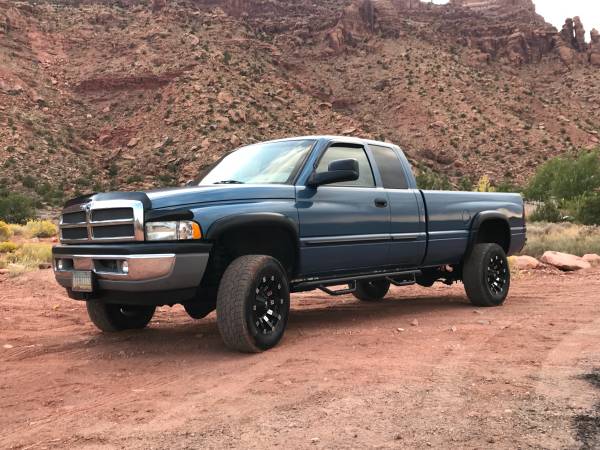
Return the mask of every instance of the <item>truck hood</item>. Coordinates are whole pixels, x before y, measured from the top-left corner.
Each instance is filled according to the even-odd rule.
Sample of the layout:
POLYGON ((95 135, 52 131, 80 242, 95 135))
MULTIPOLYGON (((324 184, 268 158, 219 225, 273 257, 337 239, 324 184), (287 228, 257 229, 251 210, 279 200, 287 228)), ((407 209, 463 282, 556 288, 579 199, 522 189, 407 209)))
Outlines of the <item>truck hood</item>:
POLYGON ((286 185, 275 185, 267 184, 265 185, 211 185, 177 188, 162 189, 147 192, 146 194, 150 201, 152 209, 174 207, 195 204, 218 202, 240 201, 268 199, 295 199, 295 190, 294 186, 286 185))

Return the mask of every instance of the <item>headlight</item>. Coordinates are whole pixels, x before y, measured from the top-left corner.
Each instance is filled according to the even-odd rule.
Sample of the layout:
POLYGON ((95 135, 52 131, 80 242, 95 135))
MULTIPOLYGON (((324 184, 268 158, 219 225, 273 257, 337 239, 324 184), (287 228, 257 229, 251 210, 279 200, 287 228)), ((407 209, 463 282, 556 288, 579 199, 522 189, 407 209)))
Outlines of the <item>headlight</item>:
POLYGON ((150 241, 166 241, 185 240, 200 239, 202 236, 200 228, 198 224, 192 221, 165 221, 163 222, 149 222, 145 224, 146 235, 146 239, 150 241))

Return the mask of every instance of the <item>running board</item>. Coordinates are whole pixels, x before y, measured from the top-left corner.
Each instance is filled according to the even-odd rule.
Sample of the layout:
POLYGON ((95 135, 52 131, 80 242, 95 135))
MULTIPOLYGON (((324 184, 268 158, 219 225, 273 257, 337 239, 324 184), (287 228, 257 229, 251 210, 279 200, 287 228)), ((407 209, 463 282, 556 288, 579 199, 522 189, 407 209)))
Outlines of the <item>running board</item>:
MULTIPOLYGON (((399 286, 410 284, 414 284, 416 276, 421 274, 421 270, 412 270, 408 271, 375 272, 352 275, 340 277, 322 278, 312 278, 291 283, 291 292, 297 292, 315 289, 320 289, 327 293, 332 292, 343 292, 322 289, 328 286, 334 286, 354 282, 360 280, 368 280, 387 279, 393 284, 399 286)), ((353 292, 353 288, 349 288, 349 293, 353 292)), ((344 295, 343 293, 339 293, 334 295, 344 295)))

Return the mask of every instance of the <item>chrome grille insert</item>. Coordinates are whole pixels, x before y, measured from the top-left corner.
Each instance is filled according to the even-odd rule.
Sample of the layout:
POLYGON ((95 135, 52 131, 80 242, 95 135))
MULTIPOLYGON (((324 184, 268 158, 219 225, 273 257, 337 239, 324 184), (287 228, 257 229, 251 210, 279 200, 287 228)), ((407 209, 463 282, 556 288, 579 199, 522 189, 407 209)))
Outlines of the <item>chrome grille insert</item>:
POLYGON ((59 226, 60 230, 61 242, 67 243, 138 241, 144 241, 144 214, 143 205, 140 201, 122 200, 111 200, 109 201, 93 201, 83 204, 71 206, 64 209, 59 226))

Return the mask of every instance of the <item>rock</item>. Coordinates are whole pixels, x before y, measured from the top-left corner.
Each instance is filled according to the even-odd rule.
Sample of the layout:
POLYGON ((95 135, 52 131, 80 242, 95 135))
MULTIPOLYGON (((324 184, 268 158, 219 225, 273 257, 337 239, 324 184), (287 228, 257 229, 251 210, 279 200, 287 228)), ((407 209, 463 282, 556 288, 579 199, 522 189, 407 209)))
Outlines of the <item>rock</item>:
POLYGON ((372 34, 376 28, 376 20, 375 9, 372 0, 355 0, 343 10, 342 15, 336 26, 331 29, 326 33, 325 40, 329 48, 337 52, 341 50, 346 46, 354 46, 358 40, 372 34))
POLYGON ((454 326, 452 326, 448 329, 452 332, 456 332, 457 331, 457 327, 453 325, 454 326))
POLYGON ((0 275, 5 275, 9 273, 9 270, 7 269, 0 269, 0 275))
POLYGON ((577 15, 573 20, 574 30, 575 35, 574 36, 574 45, 577 50, 581 52, 586 51, 587 47, 585 40, 585 30, 581 21, 577 15))
POLYGON ((567 46, 572 47, 575 41, 575 37, 573 19, 567 18, 559 34, 563 41, 567 46))
POLYGON ((49 263, 40 263, 38 266, 39 269, 42 270, 51 269, 52 267, 53 266, 49 263))
POLYGON ((553 266, 564 271, 574 271, 591 268, 591 264, 580 257, 574 255, 558 252, 550 251, 546 251, 539 260, 542 262, 553 266))
POLYGON ((596 267, 600 266, 600 255, 596 254, 586 254, 581 258, 585 261, 589 263, 592 267, 596 267))
POLYGON ((9 344, 4 344, 3 347, 5 349, 12 349, 13 347, 13 345, 9 344))
POLYGON ((397 328, 396 332, 397 331, 399 332, 403 332, 406 330, 403 328, 397 328))
POLYGON ((519 270, 527 270, 536 269, 542 264, 537 259, 530 256, 522 255, 524 256, 516 256, 511 258, 511 262, 514 262, 514 266, 519 270))
POLYGON ((232 94, 226 91, 222 91, 218 93, 217 99, 218 101, 223 104, 230 104, 233 102, 233 98, 232 94))
POLYGON ((412 326, 418 326, 419 324, 419 323, 418 319, 415 319, 411 321, 410 324, 412 326))
POLYGON ((139 142, 140 139, 138 138, 132 138, 128 141, 127 146, 127 147, 132 148, 136 146, 139 142))
POLYGON ((600 33, 597 29, 593 29, 590 34, 591 38, 591 42, 589 48, 589 62, 593 65, 600 66, 600 33))
POLYGON ((312 439, 311 437, 311 443, 315 444, 319 442, 320 440, 321 439, 317 437, 313 437, 312 439))

